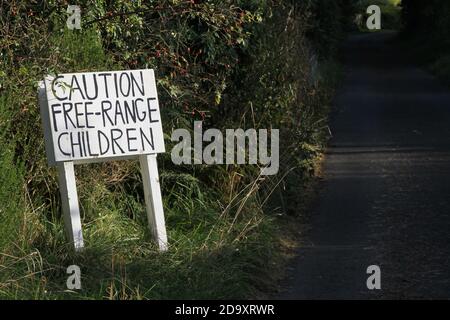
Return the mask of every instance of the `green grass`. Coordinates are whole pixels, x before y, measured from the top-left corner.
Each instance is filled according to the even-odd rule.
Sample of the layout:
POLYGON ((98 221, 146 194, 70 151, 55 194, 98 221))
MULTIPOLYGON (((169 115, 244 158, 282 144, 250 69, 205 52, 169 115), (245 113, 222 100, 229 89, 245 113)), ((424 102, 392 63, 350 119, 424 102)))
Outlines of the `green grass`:
MULTIPOLYGON (((28 224, 29 232, 39 235, 28 248, 22 244, 19 249, 14 246, 1 257, 0 297, 10 299, 60 299, 64 298, 113 299, 243 298, 250 293, 254 294, 259 290, 268 290, 266 286, 272 276, 270 261, 274 258, 275 242, 271 220, 263 216, 261 210, 243 214, 240 220, 234 221, 227 216, 219 217, 220 208, 214 208, 209 198, 206 204, 194 203, 184 208, 194 210, 198 221, 193 221, 188 212, 176 211, 168 204, 167 209, 170 250, 166 253, 159 253, 152 242, 146 226, 142 204, 129 200, 126 195, 100 190, 94 187, 90 198, 81 200, 84 206, 88 204, 99 209, 83 213, 94 215, 84 227, 87 248, 77 255, 66 243, 62 221, 39 217, 33 222, 30 211, 22 216, 22 224, 28 224), (65 268, 72 264, 78 264, 82 271, 82 290, 78 292, 67 292, 65 268), (134 219, 127 216, 127 206, 134 206, 134 219), (96 199, 95 204, 89 199, 96 199)), ((12 226, 2 223, 1 229, 2 235, 12 226)), ((21 244, 1 236, 17 245, 21 244)), ((257 201, 250 196, 250 202, 257 201)))
MULTIPOLYGON (((267 216, 267 210, 273 210, 275 204, 273 200, 267 205, 264 213, 256 192, 248 187, 226 211, 213 204, 214 196, 203 194, 204 202, 199 204, 195 197, 190 198, 193 203, 187 206, 185 202, 173 205, 166 203, 170 250, 164 253, 158 252, 148 232, 142 205, 124 195, 93 188, 91 197, 96 200, 95 205, 88 199, 82 199, 83 206, 90 205, 101 209, 95 212, 85 213, 95 216, 84 226, 86 247, 82 253, 75 253, 65 240, 62 219, 34 216, 33 212, 16 212, 15 223, 22 219, 20 226, 27 228, 15 239, 8 239, 14 245, 0 255, 0 297, 4 299, 242 299, 252 297, 265 297, 276 290, 277 281, 282 274, 282 266, 286 258, 282 252, 287 249, 283 242, 295 235, 294 228, 298 216, 305 213, 300 207, 307 198, 302 191, 311 184, 303 177, 303 170, 299 169, 297 174, 291 174, 286 182, 285 201, 292 201, 286 210, 293 216, 267 216), (69 291, 66 287, 66 268, 73 264, 80 266, 82 274, 82 290, 69 291), (133 207, 134 219, 126 215, 128 206, 133 207), (174 207, 181 205, 186 211, 193 210, 192 215, 174 207), (37 237, 30 243, 30 237, 37 237), (298 192, 304 195, 299 199, 298 192)), ((169 194, 165 199, 183 198, 181 194, 169 194)), ((7 229, 3 223, 0 228, 3 236, 7 229)))

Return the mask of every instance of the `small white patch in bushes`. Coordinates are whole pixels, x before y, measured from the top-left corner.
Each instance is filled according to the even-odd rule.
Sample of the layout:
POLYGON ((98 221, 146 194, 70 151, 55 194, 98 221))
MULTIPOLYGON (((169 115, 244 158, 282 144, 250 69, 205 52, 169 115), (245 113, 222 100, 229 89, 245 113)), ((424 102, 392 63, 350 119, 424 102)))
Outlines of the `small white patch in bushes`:
POLYGON ((316 54, 311 54, 309 61, 310 65, 310 73, 308 79, 309 86, 310 85, 317 85, 317 84, 321 79, 321 77, 319 69, 319 64, 318 59, 316 54))

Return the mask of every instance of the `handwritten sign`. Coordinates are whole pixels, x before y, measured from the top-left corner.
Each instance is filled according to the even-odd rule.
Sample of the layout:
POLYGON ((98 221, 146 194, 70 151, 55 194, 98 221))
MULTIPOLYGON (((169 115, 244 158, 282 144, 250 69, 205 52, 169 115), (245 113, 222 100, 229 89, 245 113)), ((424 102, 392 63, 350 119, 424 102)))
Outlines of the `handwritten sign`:
POLYGON ((50 76, 45 79, 45 86, 48 108, 51 145, 50 159, 56 162, 84 160, 79 162, 88 162, 87 160, 105 159, 125 156, 160 153, 165 151, 158 99, 157 95, 155 78, 153 70, 134 70, 128 71, 62 74, 55 76, 50 76))
POLYGON ((129 70, 127 71, 95 72, 66 74, 46 77, 39 85, 39 99, 47 156, 49 164, 57 166, 64 219, 68 236, 77 251, 82 249, 84 244, 75 175, 74 164, 130 158, 138 158, 140 163, 146 207, 149 224, 153 237, 161 251, 168 250, 167 238, 157 164, 156 154, 165 151, 162 127, 155 78, 153 70, 129 70))

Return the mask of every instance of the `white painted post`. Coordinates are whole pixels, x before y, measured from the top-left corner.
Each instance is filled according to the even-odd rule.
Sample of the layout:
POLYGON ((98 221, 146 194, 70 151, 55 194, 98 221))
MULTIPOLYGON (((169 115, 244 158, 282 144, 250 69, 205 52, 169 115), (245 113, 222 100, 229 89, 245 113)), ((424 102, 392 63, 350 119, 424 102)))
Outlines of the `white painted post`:
POLYGON ((63 213, 66 230, 69 240, 73 244, 76 251, 80 251, 84 246, 78 199, 74 169, 74 165, 72 161, 62 162, 58 163, 58 168, 59 182, 63 213))
POLYGON ((39 84, 39 98, 48 162, 50 166, 56 165, 58 169, 61 198, 65 224, 69 240, 73 243, 76 251, 84 247, 74 168, 76 164, 132 158, 139 156, 144 186, 145 199, 149 225, 154 239, 157 243, 160 251, 168 250, 168 245, 156 157, 157 153, 165 152, 164 139, 157 95, 156 82, 153 69, 144 70, 112 71, 108 75, 114 74, 114 79, 122 79, 123 74, 128 79, 141 79, 141 88, 138 80, 128 85, 137 85, 137 90, 132 90, 134 96, 130 97, 123 95, 116 100, 108 98, 108 89, 114 86, 113 77, 107 78, 95 85, 96 96, 94 100, 86 101, 87 91, 85 96, 81 90, 73 95, 66 96, 66 84, 78 81, 76 77, 81 77, 95 80, 96 73, 60 74, 56 76, 47 76, 44 81, 39 84), (132 123, 118 122, 111 126, 102 121, 102 106, 104 101, 112 103, 122 103, 122 100, 129 103, 140 100, 147 103, 148 111, 145 118, 132 123), (84 123, 79 124, 77 108, 64 109, 62 100, 72 105, 85 104, 84 123), (136 136, 127 136, 133 130, 141 133, 140 137, 143 143, 138 143, 136 136), (103 139, 107 139, 107 148, 103 151, 100 136, 104 129, 103 139), (72 140, 72 135, 77 136, 79 148, 75 148, 72 140), (78 120, 76 126, 71 119, 71 125, 68 125, 66 117, 78 120), (129 149, 114 148, 114 144, 119 144, 129 149), (113 137, 116 132, 121 133, 120 137, 113 137), (152 144, 148 139, 150 133, 152 144), (88 126, 88 114, 90 126, 88 126), (118 141, 122 137, 127 138, 118 141), (107 138, 110 133, 111 139, 107 138))
POLYGON ((160 251, 166 251, 168 248, 168 243, 164 215, 157 164, 157 154, 139 155, 143 183, 145 200, 149 225, 154 239, 158 245, 160 251))

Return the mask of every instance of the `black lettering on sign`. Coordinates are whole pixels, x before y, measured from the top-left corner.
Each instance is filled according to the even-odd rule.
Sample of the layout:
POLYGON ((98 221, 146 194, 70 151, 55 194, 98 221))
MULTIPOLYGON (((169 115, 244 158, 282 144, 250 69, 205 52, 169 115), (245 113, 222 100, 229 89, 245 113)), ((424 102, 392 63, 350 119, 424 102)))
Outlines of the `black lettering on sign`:
POLYGON ((98 132, 99 150, 100 155, 104 155, 108 153, 110 147, 110 143, 108 137, 105 133, 100 130, 98 132), (106 148, 104 150, 103 148, 102 141, 102 137, 104 142, 105 140, 106 144, 106 148))
POLYGON ((132 92, 134 98, 136 95, 135 90, 135 86, 139 91, 142 96, 146 95, 145 94, 144 89, 144 84, 143 75, 142 71, 139 72, 140 76, 140 87, 139 84, 135 78, 134 74, 133 73, 129 74, 131 75, 132 87, 132 92))
POLYGON ((89 156, 91 156, 95 157, 99 155, 98 153, 93 153, 91 149, 90 137, 89 132, 86 133, 87 139, 87 144, 89 156))
POLYGON ((104 81, 105 91, 106 98, 109 98, 108 81, 107 77, 111 76, 113 74, 109 73, 102 73, 98 74, 99 77, 103 77, 104 81))
POLYGON ((118 92, 119 91, 118 88, 117 78, 117 74, 115 72, 114 77, 114 82, 115 90, 116 98, 118 98, 119 97, 118 92))
POLYGON ((67 130, 69 129, 68 125, 68 121, 71 123, 72 127, 72 128, 76 128, 76 126, 70 115, 70 113, 73 108, 73 107, 72 103, 68 102, 66 102, 62 104, 63 106, 64 119, 65 125, 65 129, 67 130))
POLYGON ((94 104, 91 102, 86 102, 85 105, 85 120, 86 128, 95 128, 95 126, 93 125, 89 125, 89 117, 96 114, 93 112, 88 112, 88 106, 90 106, 94 104))
POLYGON ((129 103, 126 101, 124 101, 124 105, 126 122, 127 124, 131 121, 134 123, 136 123, 136 113, 135 104, 135 100, 133 100, 130 108, 130 103, 129 103))
POLYGON ((85 100, 86 99, 84 93, 83 95, 83 91, 81 89, 78 81, 76 75, 73 75, 69 90, 69 100, 72 100, 72 94, 77 90, 79 91, 83 100, 85 100))
POLYGON ((160 152, 164 149, 158 103, 155 84, 152 71, 144 70, 130 71, 68 74, 50 78, 53 82, 46 82, 49 113, 56 161, 76 160, 100 157, 104 158, 129 154, 160 152))
POLYGON ((108 118, 109 122, 110 125, 114 125, 113 121, 112 120, 108 114, 107 111, 111 110, 112 109, 112 105, 110 101, 102 101, 101 104, 101 111, 103 123, 104 128, 106 125, 106 120, 104 119, 108 118), (107 105, 108 105, 108 107, 104 106, 107 105))
POLYGON ((159 121, 160 120, 153 119, 152 116, 152 112, 156 112, 157 110, 156 108, 152 108, 151 105, 152 102, 157 100, 155 99, 157 98, 148 98, 147 101, 148 108, 149 120, 150 123, 155 123, 159 121))
POLYGON ((129 73, 123 72, 125 73, 121 73, 119 80, 120 93, 121 93, 123 97, 127 97, 129 96, 131 87, 130 78, 128 74, 129 73), (125 86, 126 88, 125 93, 124 90, 125 86), (126 82, 124 79, 126 76, 126 82))
POLYGON ((79 112, 79 105, 83 105, 83 102, 79 102, 74 104, 75 109, 76 125, 77 128, 82 128, 86 127, 82 124, 81 125, 79 120, 83 115, 83 113, 81 112, 79 112))
POLYGON ((135 136, 131 136, 131 132, 135 132, 136 130, 136 128, 128 128, 127 130, 126 128, 126 133, 127 141, 128 151, 131 152, 133 152, 139 150, 135 148, 131 148, 131 141, 136 141, 137 139, 137 137, 135 136))
POLYGON ((138 111, 139 105, 138 107, 138 102, 144 102, 144 100, 140 98, 136 98, 138 99, 134 100, 134 108, 136 111, 136 116, 139 121, 142 122, 144 121, 146 117, 146 114, 145 109, 140 115, 138 111))
POLYGON ((119 143, 117 143, 117 140, 121 138, 123 135, 123 133, 121 129, 111 129, 111 141, 113 154, 117 154, 116 151, 115 146, 117 146, 119 150, 120 150, 122 154, 125 153, 123 149, 121 148, 119 143))
POLYGON ((98 88, 97 79, 95 74, 92 75, 92 81, 89 83, 92 83, 94 86, 94 92, 93 96, 89 96, 88 90, 88 86, 86 80, 86 75, 84 75, 82 76, 83 80, 84 89, 87 99, 91 100, 95 100, 98 96, 98 88))
POLYGON ((153 132, 152 128, 149 128, 149 135, 147 136, 144 132, 142 128, 139 128, 142 145, 142 150, 146 150, 144 142, 144 139, 151 148, 153 150, 155 149, 154 146, 153 132))
POLYGON ((58 147, 62 154, 66 156, 70 156, 71 154, 66 152, 63 150, 62 149, 61 142, 61 138, 66 135, 70 135, 68 134, 70 133, 64 132, 60 134, 58 138, 58 147))
POLYGON ((118 123, 118 119, 119 115, 121 119, 121 124, 125 124, 125 120, 123 114, 121 104, 119 101, 116 101, 115 112, 114 124, 117 125, 118 123))
POLYGON ((60 104, 52 104, 51 107, 51 111, 53 122, 53 127, 56 133, 57 131, 58 133, 58 127, 56 119, 56 114, 61 113, 63 112, 60 110, 56 110, 56 107, 60 107, 62 105, 60 104))
POLYGON ((81 142, 81 132, 75 132, 77 133, 71 132, 70 134, 71 152, 72 157, 75 157, 76 153, 75 152, 75 147, 78 146, 78 149, 80 157, 83 157, 83 152, 81 142), (76 134, 76 136, 77 140, 74 139, 74 134, 76 134))

